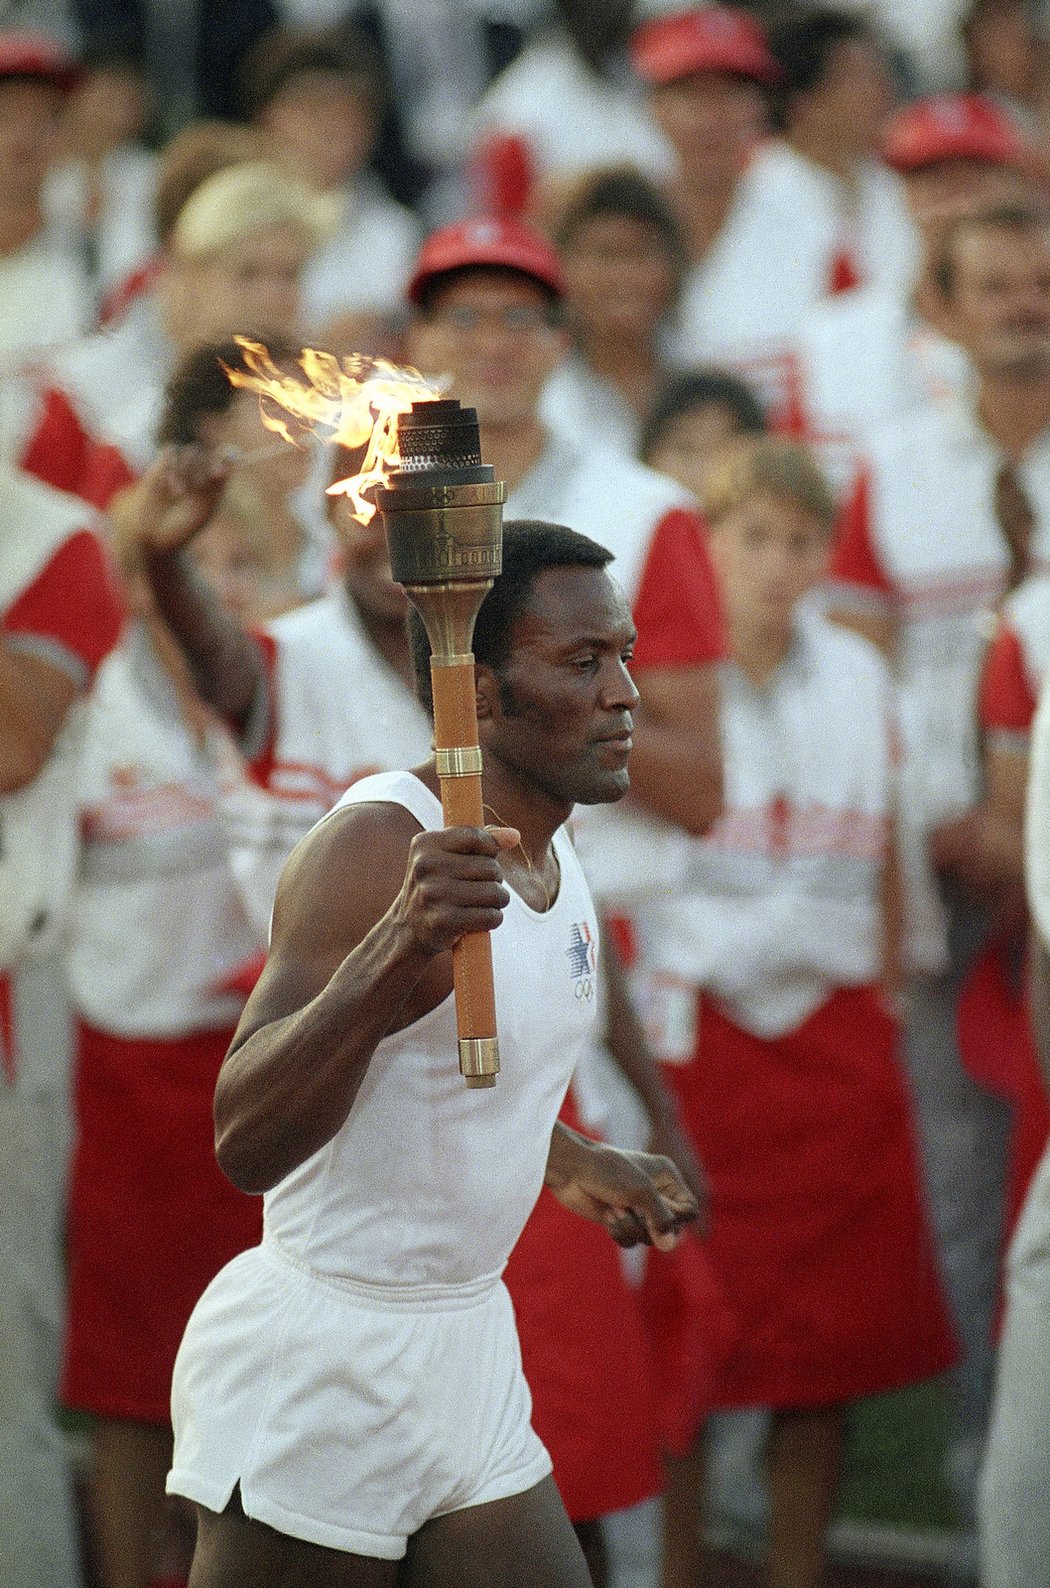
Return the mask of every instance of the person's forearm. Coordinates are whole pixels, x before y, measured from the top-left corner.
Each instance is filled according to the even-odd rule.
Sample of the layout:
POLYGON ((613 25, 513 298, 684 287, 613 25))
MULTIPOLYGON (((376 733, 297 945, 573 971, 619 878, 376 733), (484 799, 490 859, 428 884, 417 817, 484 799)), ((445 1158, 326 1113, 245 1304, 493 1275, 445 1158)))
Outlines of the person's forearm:
POLYGON ((76 694, 74 683, 42 659, 10 651, 0 635, 0 793, 10 793, 26 786, 37 777, 48 760, 68 709, 76 694))
POLYGON ((143 546, 143 567, 158 610, 185 655, 198 693, 238 732, 243 732, 264 684, 264 668, 258 646, 197 574, 183 551, 158 552, 143 546))
POLYGON ((236 1037, 221 1071, 215 1097, 216 1154, 225 1174, 241 1191, 265 1192, 328 1143, 346 1121, 377 1044, 391 1028, 432 960, 392 911, 383 917, 334 973, 321 993, 294 1014, 250 1030, 252 1003, 247 1006, 241 1025, 249 1034, 236 1037))
POLYGON ((723 776, 721 746, 698 735, 689 735, 678 729, 659 726, 640 711, 636 717, 630 764, 631 793, 658 815, 682 827, 693 836, 701 836, 709 830, 723 810, 723 776))
POLYGON ((581 1164, 596 1148, 596 1144, 576 1132, 559 1120, 555 1124, 552 1133, 544 1182, 547 1187, 556 1190, 575 1179, 579 1173, 581 1164))

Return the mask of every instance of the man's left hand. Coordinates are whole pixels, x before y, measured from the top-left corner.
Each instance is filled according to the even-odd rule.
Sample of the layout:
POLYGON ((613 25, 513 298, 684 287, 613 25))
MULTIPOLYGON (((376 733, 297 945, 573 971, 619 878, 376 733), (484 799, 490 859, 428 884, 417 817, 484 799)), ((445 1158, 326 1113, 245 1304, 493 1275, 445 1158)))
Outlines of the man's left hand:
POLYGON ((575 1213, 603 1224, 620 1246, 629 1247, 645 1242, 665 1252, 674 1249, 680 1242, 685 1226, 696 1219, 700 1208, 675 1164, 668 1158, 653 1154, 626 1151, 576 1138, 581 1150, 573 1153, 570 1171, 563 1177, 549 1174, 547 1183, 562 1203, 575 1213))

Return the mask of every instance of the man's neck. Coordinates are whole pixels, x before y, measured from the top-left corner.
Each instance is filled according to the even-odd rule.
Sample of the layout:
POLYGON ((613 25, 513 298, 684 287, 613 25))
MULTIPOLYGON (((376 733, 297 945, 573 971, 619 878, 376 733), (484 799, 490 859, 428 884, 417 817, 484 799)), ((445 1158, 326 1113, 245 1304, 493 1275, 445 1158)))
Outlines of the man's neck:
POLYGON ((514 490, 537 463, 548 443, 547 433, 537 416, 532 416, 526 421, 509 425, 494 425, 482 423, 480 427, 481 450, 484 461, 493 467, 496 478, 506 482, 509 492, 514 490))
POLYGON ((750 627, 730 620, 730 654, 753 686, 761 688, 768 684, 790 652, 794 636, 792 628, 770 630, 750 627))
POLYGON ((484 759, 483 780, 483 795, 486 824, 504 825, 516 828, 521 836, 521 845, 529 863, 539 875, 548 860, 552 839, 571 814, 572 806, 553 799, 492 755, 486 754, 484 759))
POLYGON ((44 230, 45 223, 43 213, 38 200, 34 199, 21 202, 13 202, 5 206, 0 206, 0 257, 12 254, 32 241, 44 230))
POLYGON ((983 428, 1005 453, 1014 460, 1020 460, 1050 425, 1050 370, 1041 376, 1024 378, 1000 376, 982 379, 977 400, 977 413, 983 428))
POLYGON ((647 408, 659 378, 659 361, 650 340, 644 336, 626 336, 590 332, 579 335, 578 342, 581 355, 590 368, 619 390, 629 403, 641 412, 647 408))
POLYGON ((822 129, 797 127, 785 137, 785 143, 799 155, 837 178, 853 191, 858 185, 861 162, 856 153, 843 147, 839 141, 824 134, 822 129))
POLYGON ((735 199, 739 180, 738 176, 731 181, 707 184, 685 180, 678 183, 674 196, 685 230, 688 255, 693 264, 702 262, 719 236, 728 218, 735 199))

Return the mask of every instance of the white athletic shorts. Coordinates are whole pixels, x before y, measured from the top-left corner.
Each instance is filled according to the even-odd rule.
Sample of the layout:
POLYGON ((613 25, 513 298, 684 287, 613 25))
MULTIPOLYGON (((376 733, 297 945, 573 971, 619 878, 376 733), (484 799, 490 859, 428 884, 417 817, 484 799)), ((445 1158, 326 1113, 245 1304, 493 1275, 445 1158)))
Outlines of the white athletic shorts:
POLYGON ((531 1425, 531 1398, 524 1378, 512 1304, 503 1282, 491 1276, 464 1286, 384 1287, 331 1278, 300 1266, 269 1238, 225 1267, 204 1293, 189 1322, 175 1364, 171 1403, 176 1445, 166 1488, 220 1514, 239 1483, 244 1514, 294 1538, 368 1557, 400 1560, 409 1536, 435 1516, 527 1491, 551 1472, 551 1460, 531 1425))

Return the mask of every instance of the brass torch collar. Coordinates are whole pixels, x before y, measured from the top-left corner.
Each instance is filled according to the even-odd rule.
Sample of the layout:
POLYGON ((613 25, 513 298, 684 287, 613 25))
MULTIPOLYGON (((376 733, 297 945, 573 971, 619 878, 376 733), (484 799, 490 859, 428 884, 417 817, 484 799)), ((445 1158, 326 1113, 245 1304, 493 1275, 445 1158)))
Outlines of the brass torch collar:
POLYGON ((412 485, 398 481, 397 486, 381 485, 376 487, 374 494, 377 505, 383 513, 477 506, 500 506, 506 502, 507 488, 503 481, 451 485, 427 484, 412 485))
POLYGON ((499 1061, 498 1038, 460 1038, 458 1043, 460 1071, 468 1087, 480 1088, 493 1086, 500 1067, 499 1061))

